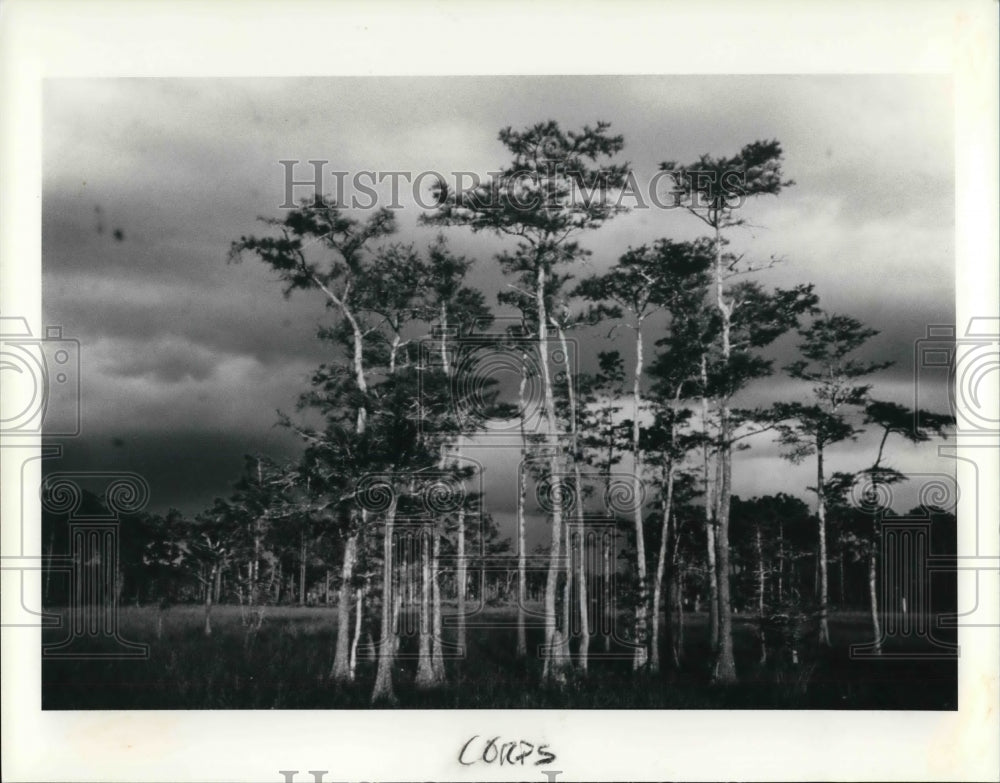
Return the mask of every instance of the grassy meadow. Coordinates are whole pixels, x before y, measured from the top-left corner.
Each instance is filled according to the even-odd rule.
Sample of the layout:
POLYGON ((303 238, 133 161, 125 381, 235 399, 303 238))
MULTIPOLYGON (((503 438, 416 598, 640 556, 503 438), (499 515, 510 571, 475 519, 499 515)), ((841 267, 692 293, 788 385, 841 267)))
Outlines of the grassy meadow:
MULTIPOLYGON (((449 678, 445 687, 423 691, 414 686, 417 638, 403 637, 393 679, 399 708, 703 709, 707 708, 948 709, 957 708, 957 660, 850 660, 849 644, 869 641, 869 624, 864 612, 835 614, 831 617, 832 649, 804 648, 796 665, 773 656, 762 665, 755 618, 734 616, 734 643, 739 683, 730 687, 709 685, 707 617, 703 614, 687 614, 684 633, 684 655, 677 670, 664 665, 660 674, 635 674, 628 659, 602 659, 603 640, 592 640, 590 670, 586 677, 575 675, 565 686, 544 688, 539 685, 541 661, 530 654, 542 642, 542 629, 528 629, 529 659, 516 659, 514 615, 510 609, 493 609, 469 621, 467 657, 445 659, 449 678)), ((244 628, 239 607, 219 606, 213 612, 213 635, 205 637, 200 606, 122 608, 118 625, 123 639, 149 644, 148 660, 42 660, 43 709, 368 709, 375 669, 374 657, 359 649, 356 684, 338 688, 328 677, 335 647, 336 613, 328 608, 269 607, 256 634, 244 628)), ((53 644, 66 636, 65 629, 46 629, 42 644, 53 644)), ((445 640, 453 639, 453 630, 445 627, 445 640)))

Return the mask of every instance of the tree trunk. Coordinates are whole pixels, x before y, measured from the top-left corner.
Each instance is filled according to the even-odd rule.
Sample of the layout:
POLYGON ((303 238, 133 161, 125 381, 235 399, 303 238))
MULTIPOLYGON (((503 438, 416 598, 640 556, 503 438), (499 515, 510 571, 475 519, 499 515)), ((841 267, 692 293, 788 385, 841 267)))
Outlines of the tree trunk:
POLYGON ((716 553, 715 528, 709 519, 706 524, 706 547, 709 595, 708 606, 709 635, 710 649, 712 656, 717 655, 719 643, 719 620, 718 575, 716 563, 716 553))
MULTIPOLYGON (((546 448, 548 452, 549 478, 553 486, 552 518, 549 561, 545 589, 544 613, 545 617, 545 660, 542 673, 543 682, 549 680, 552 675, 552 659, 555 654, 562 656, 562 650, 555 650, 557 617, 556 604, 562 537, 562 510, 555 484, 559 479, 561 464, 559 456, 560 447, 557 441, 558 428, 547 344, 547 319, 545 299, 545 269, 540 258, 537 278, 536 299, 538 314, 538 341, 539 363, 542 371, 546 424, 546 448)), ((558 646, 563 647, 568 643, 561 634, 558 646)))
POLYGON ((845 560, 844 562, 845 554, 842 550, 838 559, 838 569, 839 573, 838 584, 838 591, 839 597, 838 606, 842 609, 845 604, 845 560))
POLYGON ((881 644, 881 631, 879 619, 879 608, 877 592, 877 558, 876 539, 874 533, 869 556, 868 580, 873 636, 873 650, 875 654, 880 655, 882 651, 881 644))
POLYGON ((251 607, 256 605, 257 591, 260 578, 259 571, 259 564, 260 542, 257 531, 259 522, 255 519, 253 523, 253 534, 254 546, 253 559, 249 571, 249 578, 250 582, 248 592, 249 596, 248 600, 251 607))
POLYGON ((586 566, 586 555, 587 549, 586 532, 583 521, 583 500, 581 476, 578 464, 574 464, 574 471, 575 493, 577 501, 578 545, 579 556, 577 562, 578 606, 580 621, 580 640, 578 648, 578 667, 585 675, 588 669, 590 634, 588 596, 586 566))
POLYGON ((661 531, 656 573, 653 589, 653 594, 650 667, 653 672, 658 672, 660 668, 660 657, 659 618, 661 607, 662 588, 667 559, 668 541, 671 535, 671 520, 674 473, 673 459, 669 459, 667 469, 666 484, 661 531))
POLYGON ((518 498, 517 517, 518 552, 518 588, 517 629, 517 657, 523 658, 527 656, 525 604, 527 599, 526 590, 527 586, 526 557, 526 536, 524 510, 525 500, 525 483, 527 477, 523 458, 519 468, 521 474, 518 498))
POLYGON ((419 657, 415 684, 422 688, 430 687, 434 680, 434 673, 432 668, 431 659, 430 582, 430 553, 429 536, 422 530, 421 535, 421 587, 419 617, 419 657))
POLYGON ((604 627, 602 632, 604 651, 609 652, 611 648, 611 640, 614 630, 614 622, 615 618, 612 588, 611 543, 605 534, 602 538, 602 552, 603 568, 601 584, 602 604, 602 612, 604 627))
POLYGON ((778 571, 777 598, 779 605, 783 602, 783 593, 784 571, 785 558, 783 528, 783 523, 779 518, 779 554, 778 571))
POLYGON ((300 562, 299 585, 299 605, 303 606, 306 602, 307 549, 306 534, 304 530, 301 535, 300 548, 300 562))
MULTIPOLYGON (((717 497, 716 534, 719 629, 719 649, 713 680, 721 684, 736 682, 736 675, 733 650, 730 584, 729 522, 732 473, 732 437, 729 405, 727 399, 720 399, 719 411, 720 439, 718 453, 722 469, 722 478, 717 497)), ((716 305, 721 317, 722 358, 727 366, 731 357, 730 335, 732 307, 724 298, 722 244, 717 222, 715 236, 715 267, 716 305)))
POLYGON ((441 602, 441 592, 439 578, 441 537, 434 528, 431 568, 432 608, 432 666, 435 684, 444 683, 445 677, 445 669, 443 657, 443 630, 441 602))
POLYGON ((353 681, 355 677, 357 658, 357 649, 363 626, 363 612, 366 589, 363 585, 356 590, 356 603, 355 624, 353 636, 350 647, 349 666, 349 679, 353 681))
POLYGON ((324 584, 324 604, 328 607, 330 604, 330 597, 331 593, 330 589, 331 573, 329 568, 325 569, 324 584))
POLYGON ((382 614, 378 664, 372 702, 377 703, 382 701, 395 702, 392 679, 392 669, 395 657, 396 635, 393 619, 396 611, 393 586, 393 548, 394 520, 397 502, 395 491, 385 516, 383 552, 382 614))
POLYGON ((570 642, 572 610, 571 595, 573 575, 571 536, 570 524, 567 520, 564 524, 564 535, 563 548, 564 556, 562 599, 562 631, 568 648, 570 642))
MULTIPOLYGON (((394 588, 393 593, 393 599, 392 612, 390 624, 391 632, 391 647, 392 653, 391 664, 395 664, 395 658, 399 651, 401 644, 401 622, 402 594, 400 590, 394 588)), ((390 685, 391 683, 391 674, 390 676, 390 685)), ((393 693, 393 699, 396 699, 393 693)))
MULTIPOLYGON (((578 414, 575 394, 573 369, 570 365, 570 352, 564 329, 558 325, 558 332, 561 348, 567 364, 565 375, 567 396, 570 411, 571 455, 573 467, 574 495, 574 506, 579 544, 579 553, 577 573, 578 593, 578 608, 580 620, 580 641, 578 647, 578 668, 585 674, 588 668, 589 644, 589 619, 588 615, 585 558, 584 500, 579 465, 578 414)), ((571 597, 574 578, 573 561, 575 548, 573 542, 573 534, 567 524, 566 546, 567 558, 564 621, 564 631, 568 647, 571 628, 571 597)))
POLYGON ((457 514, 457 557, 456 576, 457 598, 457 645, 463 651, 466 647, 466 610, 468 574, 466 552, 465 510, 464 505, 459 507, 457 514))
MULTIPOLYGON (((353 681, 349 664, 350 636, 350 607, 352 592, 351 583, 356 556, 358 533, 351 533, 345 543, 342 566, 341 581, 338 592, 338 604, 337 635, 334 662, 331 673, 332 678, 339 683, 353 681)), ((366 521, 366 512, 362 510, 362 519, 366 521)))
POLYGON ((635 610, 635 639, 637 646, 633 660, 633 669, 638 670, 646 667, 649 655, 648 620, 649 607, 647 567, 644 537, 642 493, 642 456, 640 448, 641 379, 643 366, 643 347, 642 324, 641 319, 636 329, 636 363, 633 384, 633 414, 632 443, 634 459, 633 464, 633 490, 635 504, 634 517, 636 541, 636 553, 638 588, 638 595, 635 610))
POLYGON ((400 585, 399 592, 401 599, 409 606, 414 605, 414 578, 415 564, 413 561, 412 553, 409 547, 404 547, 400 555, 399 573, 400 585))
POLYGON ((820 590, 819 591, 819 644, 829 647, 831 643, 830 638, 828 620, 828 565, 826 531, 826 516, 824 486, 824 458, 822 445, 817 444, 817 486, 818 506, 817 510, 819 545, 818 549, 820 590))
MULTIPOLYGON (((703 394, 701 398, 702 427, 706 442, 703 449, 704 512, 706 537, 706 559, 708 574, 709 602, 708 600, 710 649, 712 657, 717 654, 719 638, 718 587, 716 565, 716 552, 714 518, 714 503, 711 479, 709 447, 707 441, 709 434, 709 410, 707 397, 703 394)), ((703 389, 707 384, 707 357, 703 352, 700 363, 700 372, 703 389)))
MULTIPOLYGON (((467 578, 465 509, 464 503, 458 508, 456 539, 457 556, 456 581, 457 605, 457 645, 463 655, 466 647, 466 616, 467 578)), ((434 667, 439 680, 444 680, 441 628, 440 588, 438 578, 438 566, 440 542, 436 534, 434 548, 434 563, 432 570, 434 601, 434 667)), ((447 303, 443 300, 440 304, 440 328, 441 332, 440 349, 443 371, 446 378, 451 379, 451 368, 448 350, 449 319, 447 303)), ((456 457, 461 458, 461 433, 456 438, 455 447, 456 457)), ((444 459, 442 459, 442 470, 444 467, 444 459)))
POLYGON ((204 636, 212 636, 211 616, 213 603, 212 602, 212 596, 214 584, 218 570, 218 566, 213 566, 211 570, 207 581, 205 585, 204 614, 205 619, 204 626, 204 636))
POLYGON ((730 436, 728 407, 723 406, 721 418, 724 442, 723 449, 723 477, 720 489, 719 515, 717 521, 716 550, 717 582, 719 622, 719 648, 714 681, 721 684, 732 683, 736 681, 735 665, 733 651, 731 604, 729 532, 729 515, 731 476, 731 457, 728 444, 730 436))
POLYGON ((679 670, 681 661, 683 657, 685 617, 684 612, 684 584, 683 573, 674 563, 672 585, 676 584, 676 591, 675 595, 677 616, 677 620, 673 635, 674 643, 672 650, 674 668, 679 670))
POLYGON ((665 547, 661 544, 654 584, 650 631, 650 647, 649 668, 651 672, 656 673, 660 672, 660 622, 659 615, 662 605, 662 587, 665 568, 665 555, 663 551, 665 547))
POLYGON ((767 656, 767 648, 764 633, 765 601, 765 570, 760 525, 755 525, 755 547, 757 556, 758 584, 758 620, 760 632, 760 663, 765 664, 767 656))

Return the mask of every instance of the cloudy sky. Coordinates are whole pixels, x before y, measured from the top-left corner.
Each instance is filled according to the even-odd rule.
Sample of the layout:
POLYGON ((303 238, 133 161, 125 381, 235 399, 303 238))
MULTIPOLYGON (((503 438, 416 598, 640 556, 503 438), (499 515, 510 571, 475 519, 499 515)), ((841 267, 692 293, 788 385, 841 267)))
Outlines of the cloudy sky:
MULTIPOLYGON (((797 184, 783 194, 745 207, 751 226, 732 235, 734 246, 754 257, 781 256, 783 263, 758 277, 768 286, 813 282, 825 309, 854 315, 882 332, 870 345, 870 356, 895 359, 894 368, 875 379, 877 396, 914 404, 914 345, 930 325, 954 321, 954 193, 951 83, 939 77, 732 77, 185 79, 52 80, 44 91, 43 302, 46 320, 82 342, 82 436, 67 443, 61 467, 143 473, 152 487, 151 507, 196 511, 227 491, 246 453, 293 454, 296 442, 274 425, 276 409, 291 411, 312 367, 329 358, 313 334, 327 316, 320 296, 305 293, 283 300, 280 286, 259 263, 226 264, 230 241, 258 229, 257 216, 279 216, 285 199, 282 160, 326 160, 330 171, 488 172, 507 161, 496 132, 552 118, 568 129, 605 119, 626 139, 624 155, 644 183, 663 160, 694 161, 700 154, 731 155, 748 141, 777 138, 785 149, 785 171, 797 184)), ((627 248, 660 238, 689 239, 699 235, 701 223, 678 210, 636 209, 583 239, 593 255, 577 274, 606 269, 627 248)), ((813 468, 789 468, 765 436, 739 457, 734 486, 740 494, 783 490, 803 495, 813 468)), ((512 460, 470 443, 468 454, 484 463, 491 511, 504 518, 517 487, 512 460)), ((473 279, 492 299, 502 280, 492 256, 504 246, 500 240, 449 229, 452 245, 478 260, 473 279)), ((404 182, 397 217, 400 239, 426 245, 435 231, 416 225, 420 211, 404 182)), ((902 469, 930 473, 952 470, 934 451, 894 445, 891 461, 902 469)), ((856 469, 874 457, 872 438, 864 437, 834 454, 831 469, 856 469)), ((923 407, 945 408, 945 386, 922 377, 917 399, 923 407)), ((791 397, 795 390, 779 375, 759 385, 756 398, 791 397)), ((595 334, 581 338, 581 355, 590 356, 612 345, 595 334)), ((795 343, 786 339, 773 350, 779 366, 795 343)), ((311 173, 304 163, 295 172, 303 180, 311 173)))

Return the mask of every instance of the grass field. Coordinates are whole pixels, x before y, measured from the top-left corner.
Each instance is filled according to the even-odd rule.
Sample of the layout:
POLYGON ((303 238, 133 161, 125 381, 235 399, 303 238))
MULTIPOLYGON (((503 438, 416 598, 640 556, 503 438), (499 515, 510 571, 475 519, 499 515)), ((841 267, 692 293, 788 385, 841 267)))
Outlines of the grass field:
MULTIPOLYGON (((739 684, 717 687, 709 684, 707 622, 704 614, 686 617, 684 657, 679 671, 634 675, 627 660, 591 659, 589 676, 572 679, 565 687, 540 688, 540 660, 529 655, 542 640, 541 629, 528 629, 529 660, 518 660, 514 655, 516 636, 510 609, 487 612, 469 627, 467 657, 447 659, 448 682, 444 687, 423 692, 413 685, 416 640, 404 639, 394 679, 399 708, 438 708, 709 709, 714 708, 913 709, 957 709, 957 660, 851 660, 848 645, 870 641, 869 625, 865 613, 836 613, 831 617, 832 650, 805 650, 798 665, 761 664, 754 618, 734 617, 734 642, 739 684)), ((199 607, 177 606, 162 611, 156 608, 122 608, 119 625, 123 638, 150 645, 146 660, 42 660, 43 709, 305 709, 369 708, 375 662, 359 654, 357 683, 339 688, 328 679, 334 648, 336 621, 333 609, 268 607, 261 630, 251 636, 243 627, 238 606, 215 607, 212 637, 203 636, 203 614, 199 607)), ((53 643, 66 636, 65 629, 46 629, 42 643, 53 643)), ((591 645, 591 653, 600 654, 604 648, 596 639, 591 645)))

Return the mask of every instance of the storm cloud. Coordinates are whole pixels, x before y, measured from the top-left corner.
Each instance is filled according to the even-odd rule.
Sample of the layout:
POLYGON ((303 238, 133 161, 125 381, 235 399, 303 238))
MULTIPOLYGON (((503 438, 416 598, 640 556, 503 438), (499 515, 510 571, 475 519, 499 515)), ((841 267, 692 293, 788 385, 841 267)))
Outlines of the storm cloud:
MULTIPOLYGON (((49 80, 44 90, 43 297, 45 320, 81 342, 83 435, 65 443, 64 462, 94 469, 111 466, 144 472, 153 489, 153 507, 197 510, 226 491, 247 452, 295 453, 294 439, 274 426, 277 409, 291 412, 312 368, 335 353, 314 335, 331 318, 320 296, 306 292, 284 299, 279 282, 257 262, 229 263, 229 242, 259 229, 258 216, 277 216, 285 199, 283 160, 300 160, 296 178, 309 177, 308 159, 326 160, 330 170, 476 172, 483 176, 507 160, 497 131, 553 118, 568 129, 606 119, 626 140, 623 156, 644 183, 665 160, 694 161, 700 154, 731 155, 752 140, 777 138, 785 148, 785 172, 797 183, 779 197, 761 199, 745 207, 747 226, 732 233, 733 249, 763 260, 773 255, 783 260, 758 278, 767 286, 814 282, 824 308, 853 315, 881 331, 867 350, 896 364, 878 380, 878 394, 912 405, 915 395, 914 345, 931 325, 954 321, 954 182, 951 84, 946 78, 889 76, 732 77, 561 77, 49 80)), ((635 209, 582 240, 592 254, 575 272, 580 275, 608 268, 625 249, 661 238, 694 239, 704 227, 681 210, 635 209)), ((738 457, 737 490, 808 484, 808 469, 790 469, 766 439, 738 457)), ((502 242, 455 229, 446 233, 455 249, 477 259, 472 281, 492 298, 503 282, 493 258, 502 242)), ((403 184, 398 239, 425 246, 437 232, 416 223, 421 210, 403 184)), ((580 334, 584 370, 599 350, 618 347, 629 355, 622 331, 609 341, 604 329, 580 334)), ((509 486, 517 460, 483 456, 486 485, 509 486)), ((800 391, 778 374, 749 392, 747 400, 784 398, 800 391)), ((920 389, 923 404, 941 408, 946 402, 943 382, 920 389)), ((777 368, 793 355, 795 340, 789 336, 772 350, 777 368)), ((927 460, 902 449, 899 457, 914 469, 927 460)), ((502 492, 494 491, 499 515, 507 512, 502 492)))

